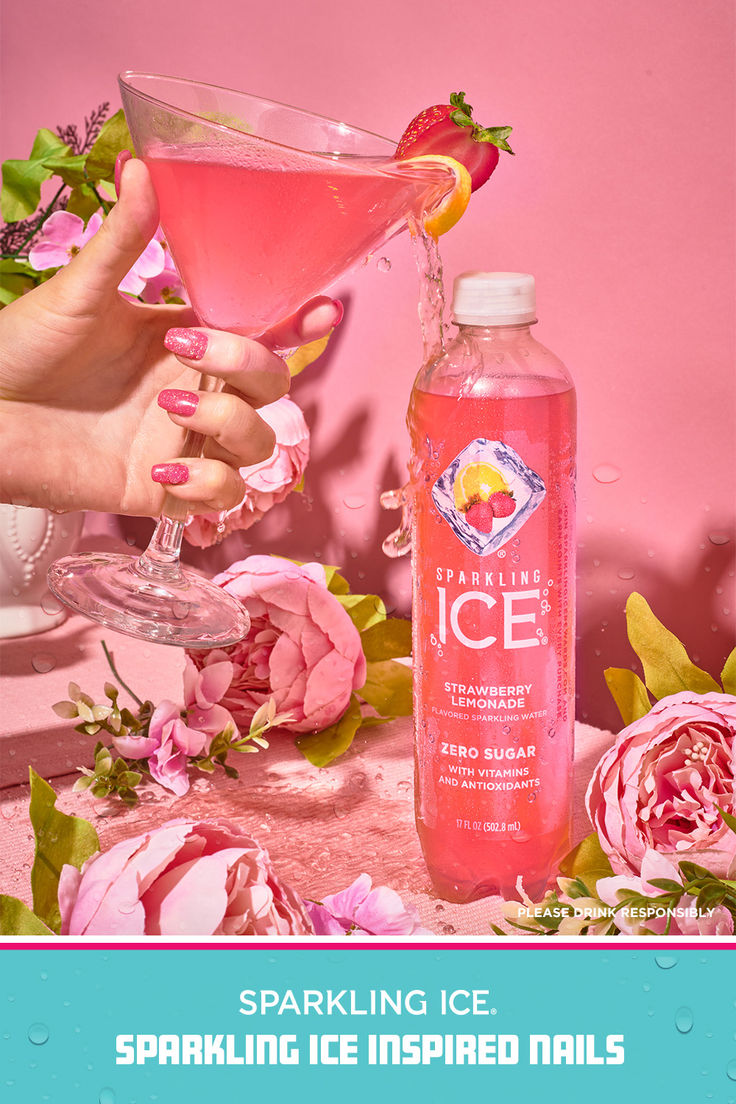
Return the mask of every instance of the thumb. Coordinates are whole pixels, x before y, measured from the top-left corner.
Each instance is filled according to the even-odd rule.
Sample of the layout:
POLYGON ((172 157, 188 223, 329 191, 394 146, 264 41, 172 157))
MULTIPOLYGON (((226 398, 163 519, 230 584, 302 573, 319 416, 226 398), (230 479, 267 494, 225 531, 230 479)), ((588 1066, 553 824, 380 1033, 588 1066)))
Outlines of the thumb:
POLYGON ((117 287, 155 234, 159 218, 158 203, 147 168, 141 160, 133 159, 123 164, 118 200, 98 231, 87 243, 74 260, 58 273, 66 285, 65 290, 69 291, 73 282, 75 294, 88 306, 97 300, 117 293, 117 287))

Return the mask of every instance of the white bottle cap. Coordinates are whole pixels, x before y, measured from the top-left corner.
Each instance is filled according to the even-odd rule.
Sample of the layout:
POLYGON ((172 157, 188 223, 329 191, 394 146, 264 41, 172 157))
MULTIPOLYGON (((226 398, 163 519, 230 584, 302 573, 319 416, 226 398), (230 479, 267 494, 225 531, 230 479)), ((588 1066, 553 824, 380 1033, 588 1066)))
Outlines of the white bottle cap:
POLYGON ((478 272, 465 272, 454 280, 452 313, 455 323, 471 325, 508 325, 536 322, 535 278, 528 274, 509 272, 478 272))

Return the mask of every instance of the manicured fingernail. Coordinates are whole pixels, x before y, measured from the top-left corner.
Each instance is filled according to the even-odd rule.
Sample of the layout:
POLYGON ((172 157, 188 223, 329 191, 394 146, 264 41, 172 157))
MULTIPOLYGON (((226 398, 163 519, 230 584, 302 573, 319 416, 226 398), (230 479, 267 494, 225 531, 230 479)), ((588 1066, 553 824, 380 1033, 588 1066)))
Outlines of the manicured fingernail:
POLYGON ((338 326, 344 315, 344 307, 341 301, 337 300, 333 300, 333 305, 335 309, 335 317, 331 325, 334 328, 338 326))
POLYGON ((186 465, 179 463, 170 463, 154 465, 151 470, 151 477, 154 482, 171 485, 178 485, 185 484, 189 478, 189 469, 186 465))
POLYGON ((165 411, 184 417, 192 416, 198 408, 199 397, 196 393, 184 390, 174 389, 165 389, 158 395, 157 404, 165 411))
POLYGON ((165 347, 174 354, 185 357, 191 360, 197 361, 202 359, 206 351, 208 343, 208 336, 200 330, 181 328, 173 328, 168 331, 164 340, 165 347))
POLYGON ((121 183, 122 171, 124 166, 132 157, 131 151, 124 149, 117 155, 114 172, 114 179, 116 195, 120 198, 121 183))

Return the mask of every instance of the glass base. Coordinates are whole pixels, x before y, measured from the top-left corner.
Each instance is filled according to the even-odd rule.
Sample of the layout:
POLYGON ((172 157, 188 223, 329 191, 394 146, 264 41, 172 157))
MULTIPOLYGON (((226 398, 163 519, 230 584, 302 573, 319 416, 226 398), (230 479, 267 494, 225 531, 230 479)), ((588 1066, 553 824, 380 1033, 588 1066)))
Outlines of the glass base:
POLYGON ((237 601, 220 587, 192 572, 168 566, 163 570, 146 559, 126 555, 85 553, 65 557, 53 563, 48 574, 48 587, 63 602, 77 612, 120 633, 157 643, 185 647, 192 650, 227 646, 236 643, 246 635, 250 626, 248 614, 237 601))

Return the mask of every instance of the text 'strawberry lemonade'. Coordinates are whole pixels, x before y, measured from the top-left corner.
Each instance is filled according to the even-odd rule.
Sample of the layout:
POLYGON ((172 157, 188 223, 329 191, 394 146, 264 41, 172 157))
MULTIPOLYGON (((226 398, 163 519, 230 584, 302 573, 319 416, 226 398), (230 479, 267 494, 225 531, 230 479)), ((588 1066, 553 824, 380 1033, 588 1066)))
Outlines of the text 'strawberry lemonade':
POLYGON ((531 896, 545 886, 552 868, 568 847, 573 742, 575 396, 565 366, 530 335, 535 313, 533 277, 511 273, 469 273, 456 279, 452 314, 460 330, 443 355, 423 367, 414 386, 408 418, 412 442, 416 768, 416 808, 419 836, 434 884, 444 898, 463 902, 494 893, 515 896, 518 876, 531 896))

